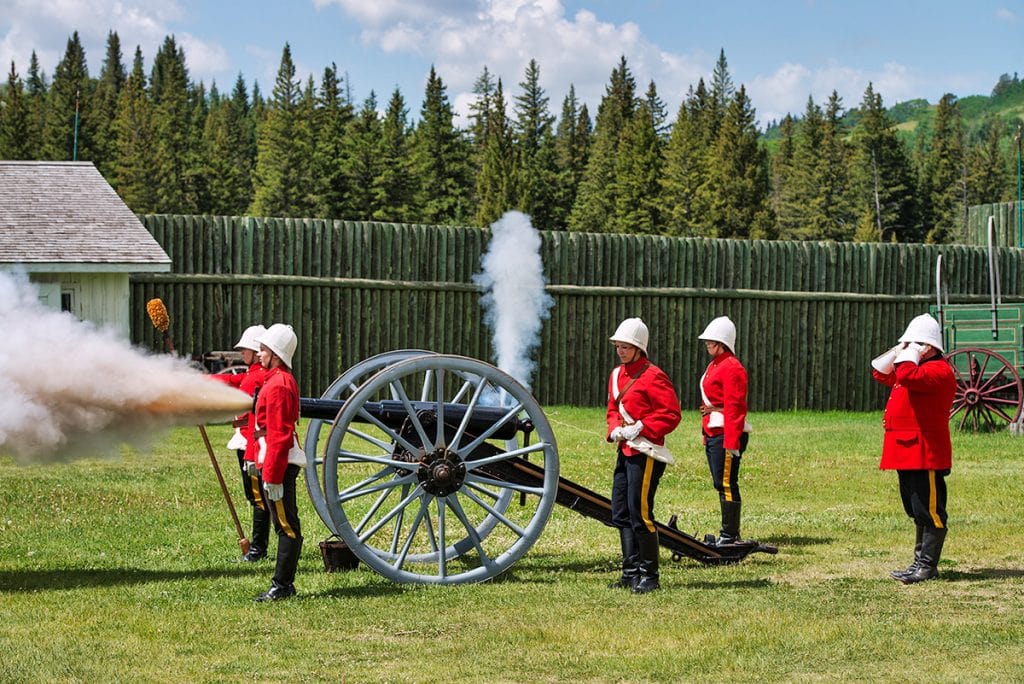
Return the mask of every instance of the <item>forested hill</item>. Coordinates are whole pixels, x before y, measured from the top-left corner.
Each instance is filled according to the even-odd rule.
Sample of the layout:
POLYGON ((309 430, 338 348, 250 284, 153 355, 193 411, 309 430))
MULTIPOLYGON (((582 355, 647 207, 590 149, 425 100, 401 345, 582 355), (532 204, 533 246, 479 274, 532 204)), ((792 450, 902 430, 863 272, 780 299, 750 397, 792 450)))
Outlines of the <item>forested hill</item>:
POLYGON ((990 96, 943 96, 936 105, 915 101, 888 107, 870 83, 857 101, 843 102, 835 92, 824 102, 809 101, 799 117, 787 116, 765 135, 745 85, 733 83, 723 49, 709 80, 691 84, 677 111, 670 111, 654 82, 638 83, 624 55, 610 74, 604 96, 593 112, 574 92, 547 93, 541 85, 541 64, 531 59, 518 83, 506 82, 483 67, 474 85, 467 123, 459 125, 442 76, 431 68, 416 117, 399 89, 352 102, 347 74, 331 63, 319 77, 300 78, 286 43, 272 88, 266 93, 241 75, 228 91, 190 78, 185 50, 170 35, 149 62, 138 47, 127 61, 116 33, 111 31, 98 72, 92 75, 77 31, 49 79, 34 54, 23 73, 13 62, 0 96, 0 160, 91 160, 133 211, 140 214, 202 214, 344 219, 486 227, 512 209, 527 213, 538 229, 748 239, 926 242, 957 242, 965 237, 968 206, 1014 200, 1017 192, 1017 133, 1024 118, 1024 87, 1017 75, 1001 77, 990 96))
MULTIPOLYGON (((971 95, 957 98, 964 132, 968 138, 980 139, 984 137, 989 124, 994 120, 1003 123, 1006 139, 1003 144, 1009 144, 1024 118, 1024 82, 1016 72, 1011 76, 1007 73, 1000 77, 990 95, 971 95)), ((895 123, 900 134, 912 149, 916 146, 919 134, 932 131, 938 105, 922 99, 913 99, 893 105, 886 110, 889 120, 895 123)), ((852 130, 860 122, 862 113, 860 107, 848 109, 842 120, 845 129, 852 130)), ((780 122, 770 122, 763 135, 764 140, 772 142, 780 139, 780 122)))

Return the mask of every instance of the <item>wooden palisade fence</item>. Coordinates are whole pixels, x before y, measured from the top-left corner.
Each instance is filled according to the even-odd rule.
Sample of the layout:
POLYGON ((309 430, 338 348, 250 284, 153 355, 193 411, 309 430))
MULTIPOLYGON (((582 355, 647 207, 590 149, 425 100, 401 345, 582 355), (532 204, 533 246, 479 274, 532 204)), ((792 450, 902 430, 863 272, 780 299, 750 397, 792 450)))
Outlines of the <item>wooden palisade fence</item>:
MULTIPOLYGON (((885 392, 870 379, 869 360, 893 344, 908 320, 934 302, 936 256, 943 254, 951 302, 987 302, 989 287, 986 251, 981 247, 723 240, 645 236, 542 232, 542 259, 554 307, 543 327, 532 388, 541 404, 601 405, 605 401, 606 377, 616 359, 607 338, 623 318, 640 315, 651 328, 650 357, 673 378, 685 407, 697 405, 697 382, 708 360, 697 336, 712 317, 727 314, 738 324, 737 353, 749 369, 751 409, 875 410, 882 406, 885 392)), ((162 297, 172 316, 171 334, 177 349, 194 354, 231 348, 243 328, 254 323, 288 322, 300 338, 294 366, 303 395, 318 395, 344 370, 365 358, 391 349, 419 348, 492 360, 492 350, 473 276, 478 271, 490 232, 480 229, 339 221, 187 216, 143 216, 144 223, 174 261, 172 274, 136 274, 132 279, 132 341, 153 349, 160 345, 143 306, 149 298, 162 297)), ((1024 251, 1001 248, 999 254, 1004 300, 1024 301, 1024 251)))

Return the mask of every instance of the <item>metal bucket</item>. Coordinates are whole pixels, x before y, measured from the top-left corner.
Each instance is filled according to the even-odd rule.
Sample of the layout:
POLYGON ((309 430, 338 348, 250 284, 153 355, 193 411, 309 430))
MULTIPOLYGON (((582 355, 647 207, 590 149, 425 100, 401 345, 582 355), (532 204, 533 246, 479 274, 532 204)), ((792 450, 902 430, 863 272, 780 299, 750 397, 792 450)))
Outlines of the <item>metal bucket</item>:
POLYGON ((360 561, 343 540, 336 535, 333 535, 319 544, 320 549, 324 564, 327 573, 356 569, 360 561))

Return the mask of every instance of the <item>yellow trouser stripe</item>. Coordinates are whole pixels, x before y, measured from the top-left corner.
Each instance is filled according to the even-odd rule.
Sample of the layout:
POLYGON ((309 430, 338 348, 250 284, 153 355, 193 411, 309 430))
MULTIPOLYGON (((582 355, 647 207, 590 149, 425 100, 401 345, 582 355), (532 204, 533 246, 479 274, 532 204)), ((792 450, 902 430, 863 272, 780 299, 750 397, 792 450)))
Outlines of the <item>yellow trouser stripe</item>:
POLYGON ((726 501, 732 501, 732 493, 730 484, 732 464, 733 457, 728 451, 725 454, 722 480, 722 484, 724 495, 726 501))
POLYGON ((250 486, 254 501, 254 505, 262 510, 266 510, 265 507, 260 489, 259 481, 258 477, 250 476, 250 486))
POLYGON ((295 539, 296 535, 288 522, 285 512, 283 498, 274 502, 275 510, 279 524, 283 532, 289 537, 295 539))
POLYGON ((943 523, 937 514, 937 490, 934 470, 929 470, 929 513, 936 528, 940 529, 944 527, 943 523))
POLYGON ((640 495, 641 518, 646 528, 649 532, 654 532, 656 529, 650 513, 649 504, 649 492, 653 473, 654 459, 645 456, 646 460, 640 495))

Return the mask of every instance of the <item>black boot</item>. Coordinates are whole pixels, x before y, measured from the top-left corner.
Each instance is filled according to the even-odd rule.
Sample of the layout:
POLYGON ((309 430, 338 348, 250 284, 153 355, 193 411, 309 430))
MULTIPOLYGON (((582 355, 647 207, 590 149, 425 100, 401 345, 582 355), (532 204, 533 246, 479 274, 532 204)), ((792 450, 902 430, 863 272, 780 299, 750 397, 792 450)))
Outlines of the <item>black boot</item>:
POLYGON ((907 568, 902 570, 898 569, 891 572, 890 575, 895 579, 900 580, 904 577, 914 572, 920 564, 920 559, 924 526, 918 524, 916 528, 916 536, 913 562, 907 568))
POLYGON ((657 531, 653 532, 644 531, 636 533, 637 544, 639 552, 638 577, 631 589, 633 593, 644 594, 660 589, 659 572, 659 537, 657 531))
POLYGON ((250 550, 243 556, 242 560, 248 562, 254 562, 266 558, 268 546, 269 536, 270 518, 269 514, 265 509, 258 506, 253 506, 253 518, 250 550))
POLYGON ((622 557, 622 570, 621 577, 607 586, 610 588, 633 588, 638 576, 639 553, 635 531, 631 528, 619 528, 622 557))
POLYGON ((924 527, 923 532, 920 560, 913 572, 899 578, 902 583, 911 584, 939 577, 937 567, 941 556, 942 549, 947 532, 947 528, 936 528, 924 527))
POLYGON ((740 540, 740 532, 741 502, 720 500, 722 525, 717 543, 720 545, 736 543, 740 540))
POLYGON ((269 589, 256 597, 257 602, 275 601, 288 598, 296 594, 294 580, 302 544, 302 537, 292 538, 280 533, 278 539, 277 557, 272 585, 269 589))

